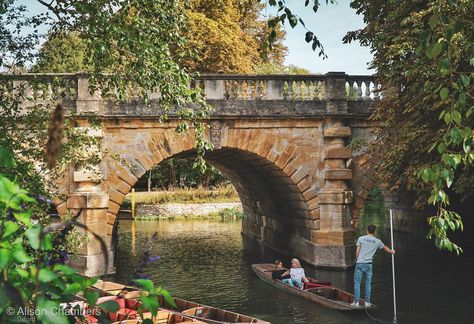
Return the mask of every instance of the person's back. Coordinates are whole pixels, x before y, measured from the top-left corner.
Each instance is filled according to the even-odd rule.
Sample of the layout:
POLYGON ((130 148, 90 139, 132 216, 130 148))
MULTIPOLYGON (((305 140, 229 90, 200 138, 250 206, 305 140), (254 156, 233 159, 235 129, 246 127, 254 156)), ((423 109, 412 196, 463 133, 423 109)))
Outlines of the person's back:
POLYGON ((381 240, 372 235, 366 235, 358 238, 356 245, 361 247, 357 259, 356 263, 372 263, 373 256, 378 249, 383 249, 384 245, 381 240))

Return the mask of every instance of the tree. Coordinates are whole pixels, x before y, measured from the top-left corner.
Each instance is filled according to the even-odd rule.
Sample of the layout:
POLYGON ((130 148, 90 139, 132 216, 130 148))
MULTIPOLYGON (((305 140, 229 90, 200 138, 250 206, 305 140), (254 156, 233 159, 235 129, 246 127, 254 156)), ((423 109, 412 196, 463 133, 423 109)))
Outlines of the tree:
MULTIPOLYGON (((286 34, 281 28, 277 28, 278 35, 272 47, 268 46, 266 39, 269 29, 266 18, 261 13, 265 5, 254 2, 249 3, 233 0, 212 1, 208 0, 193 0, 186 3, 184 13, 186 17, 186 27, 182 30, 183 35, 188 41, 180 46, 171 43, 172 52, 177 48, 183 57, 180 66, 192 72, 209 73, 253 73, 258 65, 265 64, 272 64, 281 65, 288 49, 282 43, 286 34)), ((42 46, 38 60, 31 72, 77 72, 86 71, 91 68, 86 64, 90 61, 87 45, 81 36, 75 33, 69 34, 53 32, 42 46)))
POLYGON ((380 126, 376 134, 376 140, 371 146, 372 159, 377 165, 381 179, 391 188, 416 192, 419 205, 431 204, 436 207, 436 215, 428 219, 431 229, 428 236, 434 237, 436 247, 461 252, 461 248, 449 240, 447 231, 463 228, 460 215, 448 208, 451 202, 449 198, 472 199, 474 186, 473 168, 474 156, 474 134, 472 128, 474 124, 473 88, 474 44, 474 21, 472 17, 474 2, 461 0, 391 1, 376 2, 365 0, 356 0, 351 3, 367 24, 363 29, 348 33, 344 41, 356 40, 371 48, 374 58, 371 66, 377 71, 376 76, 383 86, 383 97, 373 116, 380 126))
POLYGON ((30 71, 34 73, 42 72, 53 73, 70 73, 85 72, 87 71, 86 60, 85 56, 87 51, 85 42, 82 39, 77 33, 73 32, 67 34, 63 32, 58 32, 56 33, 52 33, 47 40, 42 46, 36 63, 30 71))

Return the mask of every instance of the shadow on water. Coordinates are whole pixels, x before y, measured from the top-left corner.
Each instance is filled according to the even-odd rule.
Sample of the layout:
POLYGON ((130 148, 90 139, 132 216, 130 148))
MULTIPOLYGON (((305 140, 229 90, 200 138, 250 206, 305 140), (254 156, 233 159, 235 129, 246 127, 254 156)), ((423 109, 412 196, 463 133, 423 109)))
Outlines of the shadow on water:
MULTIPOLYGON (((149 247, 151 254, 161 256, 161 260, 143 269, 157 285, 161 285, 178 297, 247 314, 276 323, 375 323, 363 311, 358 313, 347 313, 329 310, 278 290, 258 279, 249 266, 253 263, 272 262, 277 258, 282 258, 287 266, 291 257, 280 254, 240 235, 241 222, 192 221, 121 221, 118 234, 118 252, 115 280, 126 283, 133 278, 135 268, 145 247, 149 247), (152 241, 152 235, 158 232, 158 240, 152 241)), ((474 318, 474 296, 473 255, 468 253, 459 257, 435 250, 430 242, 422 237, 396 232, 395 238, 397 253, 396 262, 398 306, 399 310, 398 323, 471 323, 474 318)), ((388 322, 392 321, 392 280, 390 255, 378 251, 374 259, 374 272, 372 294, 373 300, 379 307, 370 314, 376 318, 388 322)), ((316 269, 304 264, 308 275, 324 280, 330 280, 334 285, 353 292, 353 271, 333 271, 316 269)), ((385 209, 377 200, 372 207, 365 208, 362 227, 368 223, 376 223, 385 243, 389 245, 389 235, 384 227, 385 209)))

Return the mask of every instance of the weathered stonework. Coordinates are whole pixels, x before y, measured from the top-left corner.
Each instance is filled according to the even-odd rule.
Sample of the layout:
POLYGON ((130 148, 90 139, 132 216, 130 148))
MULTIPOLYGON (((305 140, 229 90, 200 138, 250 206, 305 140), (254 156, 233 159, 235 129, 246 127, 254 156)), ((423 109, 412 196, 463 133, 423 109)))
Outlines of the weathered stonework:
MULTIPOLYGON (((270 76, 209 75, 201 77, 207 102, 215 108, 210 123, 208 137, 216 149, 206 153, 206 160, 229 177, 239 194, 244 213, 242 232, 278 250, 287 252, 317 266, 341 268, 350 267, 354 262, 354 226, 357 222, 361 206, 375 182, 370 166, 359 153, 346 148, 353 133, 369 136, 366 131, 373 125, 368 119, 371 106, 377 99, 370 89, 378 86, 370 76, 349 76, 343 73, 329 73, 325 75, 293 76, 270 76)), ((100 175, 83 170, 74 170, 61 186, 68 198, 66 202, 58 202, 58 212, 81 212, 81 221, 92 231, 101 237, 102 243, 92 236, 76 265, 89 275, 113 271, 112 235, 117 213, 125 196, 145 172, 169 157, 191 157, 195 155, 195 143, 192 129, 183 135, 176 134, 177 117, 172 109, 169 122, 160 122, 161 109, 159 91, 150 95, 150 101, 146 104, 137 98, 127 103, 113 103, 89 93, 87 78, 71 75, 67 84, 75 89, 65 89, 65 93, 75 94, 65 99, 65 105, 75 113, 95 113, 101 121, 101 130, 91 136, 102 136, 102 162, 97 166, 92 166, 100 175), (109 256, 106 268, 104 256, 109 256)), ((46 83, 52 81, 45 75, 46 83)))

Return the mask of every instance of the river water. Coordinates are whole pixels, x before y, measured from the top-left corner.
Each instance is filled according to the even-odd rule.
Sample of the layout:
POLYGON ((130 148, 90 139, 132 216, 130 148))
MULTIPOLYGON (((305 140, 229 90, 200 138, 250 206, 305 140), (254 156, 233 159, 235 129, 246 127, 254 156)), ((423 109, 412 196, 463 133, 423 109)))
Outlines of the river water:
MULTIPOLYGON (((140 270, 150 276, 155 283, 169 290, 174 296, 250 315, 275 323, 393 323, 393 313, 391 257, 380 250, 374 258, 374 272, 372 284, 372 302, 379 306, 368 314, 364 311, 347 313, 329 310, 278 290, 258 279, 249 266, 253 263, 271 262, 276 258, 283 258, 285 265, 289 264, 290 256, 285 256, 260 246, 240 235, 241 223, 237 221, 228 222, 212 221, 120 221, 118 236, 118 249, 115 280, 126 284, 133 279, 145 250, 162 258, 140 270)), ((421 234, 416 236, 395 232, 397 297, 398 323, 474 323, 474 253, 468 251, 460 257, 436 250, 421 234)), ((353 292, 353 271, 333 271, 316 269, 306 264, 305 269, 308 275, 323 280, 330 280, 334 285, 353 292)), ((371 222, 379 225, 382 240, 389 244, 388 228, 383 229, 385 212, 377 205, 365 209, 362 225, 371 222)))

